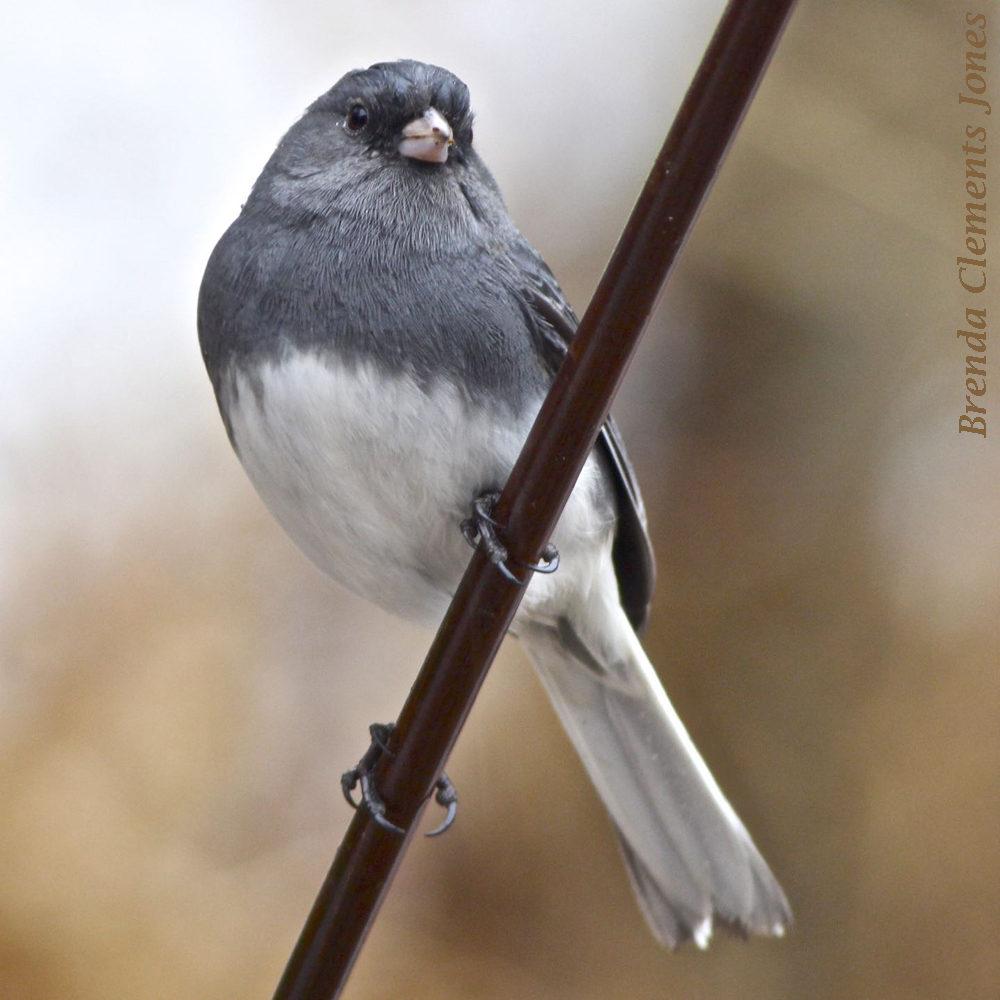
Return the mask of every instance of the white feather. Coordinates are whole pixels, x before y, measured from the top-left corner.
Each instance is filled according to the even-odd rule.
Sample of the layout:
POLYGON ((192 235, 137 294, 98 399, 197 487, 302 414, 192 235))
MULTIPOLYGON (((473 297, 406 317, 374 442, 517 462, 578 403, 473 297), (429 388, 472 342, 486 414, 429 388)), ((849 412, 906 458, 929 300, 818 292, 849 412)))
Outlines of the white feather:
MULTIPOLYGON (((464 397, 457 387, 444 381, 424 387, 408 374, 385 375, 366 362, 348 365, 300 351, 257 368, 252 378, 237 369, 222 386, 222 400, 229 416, 237 452, 253 484, 276 519, 311 560, 350 589, 398 615, 436 627, 472 553, 457 527, 470 514, 472 501, 483 491, 502 487, 534 419, 540 400, 516 420, 509 411, 490 411, 464 397)), ((552 576, 535 575, 522 606, 521 616, 538 617, 572 600, 567 592, 586 586, 612 526, 592 501, 597 471, 592 458, 576 487, 553 538, 561 552, 561 569, 552 576)))
POLYGON ((521 636, 542 681, 599 794, 614 821, 642 909, 655 935, 670 947, 690 938, 700 947, 707 947, 716 917, 750 932, 780 934, 790 921, 789 907, 776 881, 691 740, 606 581, 614 579, 609 562, 602 587, 594 587, 587 605, 571 610, 573 626, 580 640, 600 661, 603 670, 588 669, 552 629, 530 625, 521 636))

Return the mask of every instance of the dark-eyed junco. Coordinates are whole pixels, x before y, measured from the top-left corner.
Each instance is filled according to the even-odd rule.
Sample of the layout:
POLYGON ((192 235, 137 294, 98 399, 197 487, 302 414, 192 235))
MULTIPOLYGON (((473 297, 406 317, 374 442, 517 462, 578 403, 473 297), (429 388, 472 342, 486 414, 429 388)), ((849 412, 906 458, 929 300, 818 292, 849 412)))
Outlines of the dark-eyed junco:
MULTIPOLYGON (((229 437, 248 475, 274 516, 308 556, 341 584, 399 615, 436 627, 470 557, 461 526, 477 501, 502 488, 578 322, 547 266, 514 226, 493 178, 474 150, 468 88, 450 72, 415 61, 399 61, 350 72, 312 105, 279 143, 239 215, 213 251, 201 288, 198 317, 201 348, 229 437)), ((744 932, 781 935, 791 919, 784 895, 686 733, 638 640, 654 580, 644 511, 619 434, 609 420, 552 537, 561 561, 556 573, 533 575, 512 628, 532 660, 616 827, 642 908, 657 938, 670 946, 691 938, 704 947, 717 919, 744 932)))

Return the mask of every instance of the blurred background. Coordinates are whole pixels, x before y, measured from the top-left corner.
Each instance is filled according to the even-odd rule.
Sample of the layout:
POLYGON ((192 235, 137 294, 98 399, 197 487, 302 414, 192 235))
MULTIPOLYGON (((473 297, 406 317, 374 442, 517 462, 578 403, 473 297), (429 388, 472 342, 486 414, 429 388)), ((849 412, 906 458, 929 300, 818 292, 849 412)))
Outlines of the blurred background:
MULTIPOLYGON (((541 0, 342 3, 182 0, 169 4, 58 1, 9 9, 0 50, 3 84, 0 462, 0 995, 7 999, 269 998, 349 818, 337 779, 367 746, 366 724, 396 716, 430 636, 386 617, 322 578, 270 520, 230 451, 197 350, 194 305, 203 264, 284 129, 348 68, 407 55, 446 65, 469 83, 478 115, 476 139, 519 221, 582 312, 721 11, 720 2, 619 0, 614 9, 541 0)), ((785 941, 715 939, 709 952, 659 950, 633 902, 610 827, 520 650, 505 646, 448 768, 463 798, 457 827, 440 841, 415 841, 345 995, 350 998, 960 998, 998 995, 1000 592, 1000 411, 990 366, 987 440, 956 432, 964 401, 964 344, 954 338, 967 304, 953 270, 964 241, 964 8, 934 0, 802 0, 675 275, 616 407, 643 484, 659 561, 659 588, 646 645, 694 739, 789 894, 798 922, 785 941)), ((987 9, 992 99, 996 48, 995 7, 987 9)))

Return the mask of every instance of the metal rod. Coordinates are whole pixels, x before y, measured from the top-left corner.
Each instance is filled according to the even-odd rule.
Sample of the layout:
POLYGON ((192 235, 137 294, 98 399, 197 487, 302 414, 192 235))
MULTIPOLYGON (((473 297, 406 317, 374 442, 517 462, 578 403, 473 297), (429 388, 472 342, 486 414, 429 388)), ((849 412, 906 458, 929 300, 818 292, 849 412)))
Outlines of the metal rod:
MULTIPOLYGON (((731 0, 725 11, 561 367, 495 509, 504 543, 516 561, 537 563, 598 434, 666 280, 748 106, 795 0, 731 0)), ((427 799, 449 755, 525 590, 509 582, 479 550, 475 551, 406 702, 374 776, 392 822, 408 831, 404 837, 378 826, 362 808, 356 812, 276 990, 273 1000, 328 1000, 340 994, 427 799)))

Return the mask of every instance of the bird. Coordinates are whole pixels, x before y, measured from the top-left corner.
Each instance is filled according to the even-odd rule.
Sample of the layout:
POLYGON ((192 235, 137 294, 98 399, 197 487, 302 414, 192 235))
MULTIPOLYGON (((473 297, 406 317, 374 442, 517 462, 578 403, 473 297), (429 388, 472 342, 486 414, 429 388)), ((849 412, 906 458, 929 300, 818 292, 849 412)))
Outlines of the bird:
MULTIPOLYGON (((473 118, 468 87, 449 70, 413 60, 396 60, 349 72, 312 104, 279 141, 242 208, 209 257, 198 297, 198 331, 202 354, 230 443, 265 505, 302 551, 328 576, 391 613, 432 628, 439 624, 468 562, 467 534, 476 542, 489 535, 491 502, 504 484, 579 323, 549 267, 516 228, 493 177, 473 146, 473 118)), ((510 630, 526 650, 613 823, 641 910, 657 940, 670 948, 690 940, 705 948, 716 925, 743 934, 782 936, 793 918, 785 895, 684 728, 641 644, 655 577, 645 508, 619 431, 608 418, 552 534, 554 572, 533 574, 510 630)))

